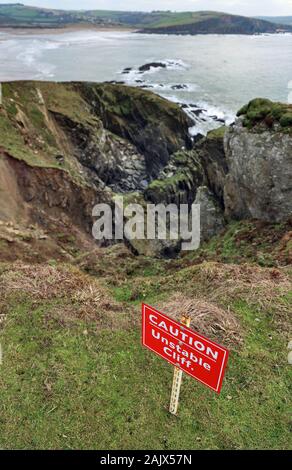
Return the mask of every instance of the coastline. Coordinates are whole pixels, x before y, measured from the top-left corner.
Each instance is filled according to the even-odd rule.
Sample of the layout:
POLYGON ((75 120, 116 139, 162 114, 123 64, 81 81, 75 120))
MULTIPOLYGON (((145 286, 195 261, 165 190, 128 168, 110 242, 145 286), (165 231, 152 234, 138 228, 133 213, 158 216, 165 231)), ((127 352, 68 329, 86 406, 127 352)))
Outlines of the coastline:
POLYGON ((80 24, 76 25, 71 25, 59 27, 46 28, 36 27, 13 27, 9 26, 5 27, 1 26, 0 29, 0 33, 12 33, 16 35, 37 34, 62 34, 70 32, 88 31, 103 32, 137 32, 137 29, 127 27, 119 26, 103 26, 84 24, 80 24))

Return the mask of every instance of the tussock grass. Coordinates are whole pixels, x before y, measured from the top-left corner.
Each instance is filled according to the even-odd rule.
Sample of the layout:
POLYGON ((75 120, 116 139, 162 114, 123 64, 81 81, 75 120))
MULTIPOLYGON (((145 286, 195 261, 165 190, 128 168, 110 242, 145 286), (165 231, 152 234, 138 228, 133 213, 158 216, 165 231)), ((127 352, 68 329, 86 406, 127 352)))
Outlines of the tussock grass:
POLYGON ((182 315, 184 315, 191 318, 191 328, 211 338, 213 338, 225 345, 229 347, 238 347, 242 342, 241 329, 239 321, 233 313, 229 309, 225 310, 219 307, 215 304, 207 301, 194 298, 190 298, 180 293, 173 295, 167 302, 158 304, 158 309, 173 318, 180 322, 182 315))
POLYGON ((112 328, 128 325, 129 316, 123 314, 123 308, 115 301, 111 299, 106 289, 101 285, 99 281, 85 274, 78 269, 69 265, 65 265, 53 266, 45 264, 32 265, 19 262, 12 264, 2 264, 0 276, 0 292, 2 300, 2 304, 9 303, 9 299, 15 299, 24 298, 32 301, 34 305, 41 305, 45 302, 50 303, 51 317, 55 319, 62 324, 67 325, 81 319, 85 321, 95 321, 99 326, 112 328))

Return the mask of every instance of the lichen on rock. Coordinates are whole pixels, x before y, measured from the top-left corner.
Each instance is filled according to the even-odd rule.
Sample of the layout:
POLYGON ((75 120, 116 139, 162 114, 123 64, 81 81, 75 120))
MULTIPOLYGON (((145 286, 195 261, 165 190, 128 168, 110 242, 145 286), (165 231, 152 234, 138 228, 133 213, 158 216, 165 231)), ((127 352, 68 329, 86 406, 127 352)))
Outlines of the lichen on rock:
POLYGON ((246 219, 250 218, 274 222, 286 220, 292 215, 292 137, 289 133, 276 131, 270 129, 255 131, 248 130, 239 119, 234 126, 229 128, 225 135, 224 144, 226 157, 228 165, 228 173, 226 177, 224 189, 224 201, 226 214, 229 218, 246 219))

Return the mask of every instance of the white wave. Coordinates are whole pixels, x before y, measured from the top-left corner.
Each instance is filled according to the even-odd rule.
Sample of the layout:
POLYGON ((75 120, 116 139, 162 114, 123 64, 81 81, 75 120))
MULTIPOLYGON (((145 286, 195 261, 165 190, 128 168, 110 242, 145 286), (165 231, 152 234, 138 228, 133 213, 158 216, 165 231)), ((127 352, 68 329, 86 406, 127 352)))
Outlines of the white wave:
POLYGON ((22 46, 21 51, 17 55, 17 60, 23 63, 25 67, 30 68, 35 74, 35 78, 50 78, 54 76, 53 72, 55 68, 54 65, 46 62, 42 62, 42 56, 44 51, 57 49, 61 46, 59 42, 40 39, 42 40, 38 39, 31 41, 26 45, 22 46))
POLYGON ((199 134, 206 135, 209 131, 217 128, 223 125, 229 125, 233 123, 235 119, 235 113, 229 110, 220 108, 216 106, 210 104, 204 101, 205 102, 198 102, 196 106, 189 106, 184 109, 186 113, 192 120, 194 124, 189 130, 191 136, 195 136, 199 134))
POLYGON ((118 73, 123 76, 126 82, 131 83, 136 82, 134 81, 138 79, 142 79, 146 75, 154 74, 162 71, 166 71, 185 70, 189 68, 189 65, 184 62, 183 60, 179 59, 167 59, 163 60, 151 60, 147 63, 163 64, 160 66, 150 66, 148 70, 140 70, 141 66, 130 68, 125 68, 118 73))
POLYGON ((198 107, 204 109, 203 114, 207 117, 216 117, 216 119, 220 120, 224 120, 226 125, 229 125, 234 122, 236 116, 235 113, 227 109, 220 108, 203 101, 203 102, 198 101, 198 107))
POLYGON ((174 92, 192 92, 197 91, 199 87, 195 84, 189 83, 180 83, 182 84, 174 83, 170 83, 166 84, 158 83, 146 82, 142 81, 142 83, 135 81, 134 84, 139 87, 143 88, 150 89, 157 91, 159 93, 176 91, 174 92))
POLYGON ((169 59, 167 59, 161 62, 167 66, 165 67, 169 70, 179 70, 181 69, 185 70, 189 68, 190 67, 187 63, 180 59, 174 59, 176 60, 169 59))
POLYGON ((107 42, 115 40, 116 42, 116 39, 108 37, 104 34, 100 33, 88 32, 82 33, 67 33, 58 36, 58 40, 62 43, 62 46, 67 46, 67 47, 79 45, 81 46, 83 45, 87 46, 95 43, 97 44, 101 42, 107 42))

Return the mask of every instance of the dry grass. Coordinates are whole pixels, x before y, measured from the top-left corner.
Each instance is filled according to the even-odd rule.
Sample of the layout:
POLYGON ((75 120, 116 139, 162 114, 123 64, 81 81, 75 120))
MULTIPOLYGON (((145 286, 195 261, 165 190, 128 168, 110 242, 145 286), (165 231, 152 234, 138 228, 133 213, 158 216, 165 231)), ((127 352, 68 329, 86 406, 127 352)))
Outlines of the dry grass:
POLYGON ((201 265, 199 269, 199 275, 202 280, 210 286, 209 291, 209 296, 216 301, 227 297, 231 300, 236 300, 242 295, 246 301, 255 301, 261 304, 265 305, 269 302, 274 302, 277 298, 281 297, 291 291, 292 287, 291 277, 288 268, 266 268, 250 265, 233 265, 217 263, 212 263, 208 262, 201 265))
POLYGON ((200 299, 187 297, 182 294, 175 294, 168 302, 158 305, 158 309, 179 321, 183 315, 191 318, 191 328, 229 347, 238 347, 242 342, 242 338, 240 324, 234 314, 229 310, 225 310, 210 302, 200 299))
POLYGON ((240 265, 230 264, 225 264, 213 262, 207 262, 201 264, 200 268, 202 275, 213 282, 217 285, 221 285, 223 282, 228 287, 233 284, 247 285, 250 287, 254 285, 266 287, 267 288, 281 285, 284 286, 291 286, 291 282, 289 278, 289 272, 283 268, 280 269, 276 268, 263 268, 258 266, 245 264, 240 265))
POLYGON ((98 325, 107 328, 125 327, 129 322, 128 312, 117 302, 110 298, 105 288, 101 286, 97 280, 85 274, 76 268, 68 265, 62 265, 57 267, 48 265, 30 265, 20 262, 16 262, 2 269, 0 277, 0 293, 3 304, 8 297, 17 295, 28 297, 34 304, 41 303, 50 303, 49 317, 57 319, 62 324, 67 325, 79 319, 96 321, 98 325))
POLYGON ((266 268, 250 265, 232 265, 216 263, 203 263, 200 267, 200 274, 212 287, 209 292, 209 298, 216 303, 221 303, 227 299, 229 303, 243 298, 250 306, 255 306, 267 315, 271 316, 277 328, 288 336, 291 334, 291 304, 282 299, 292 293, 291 268, 266 268))

